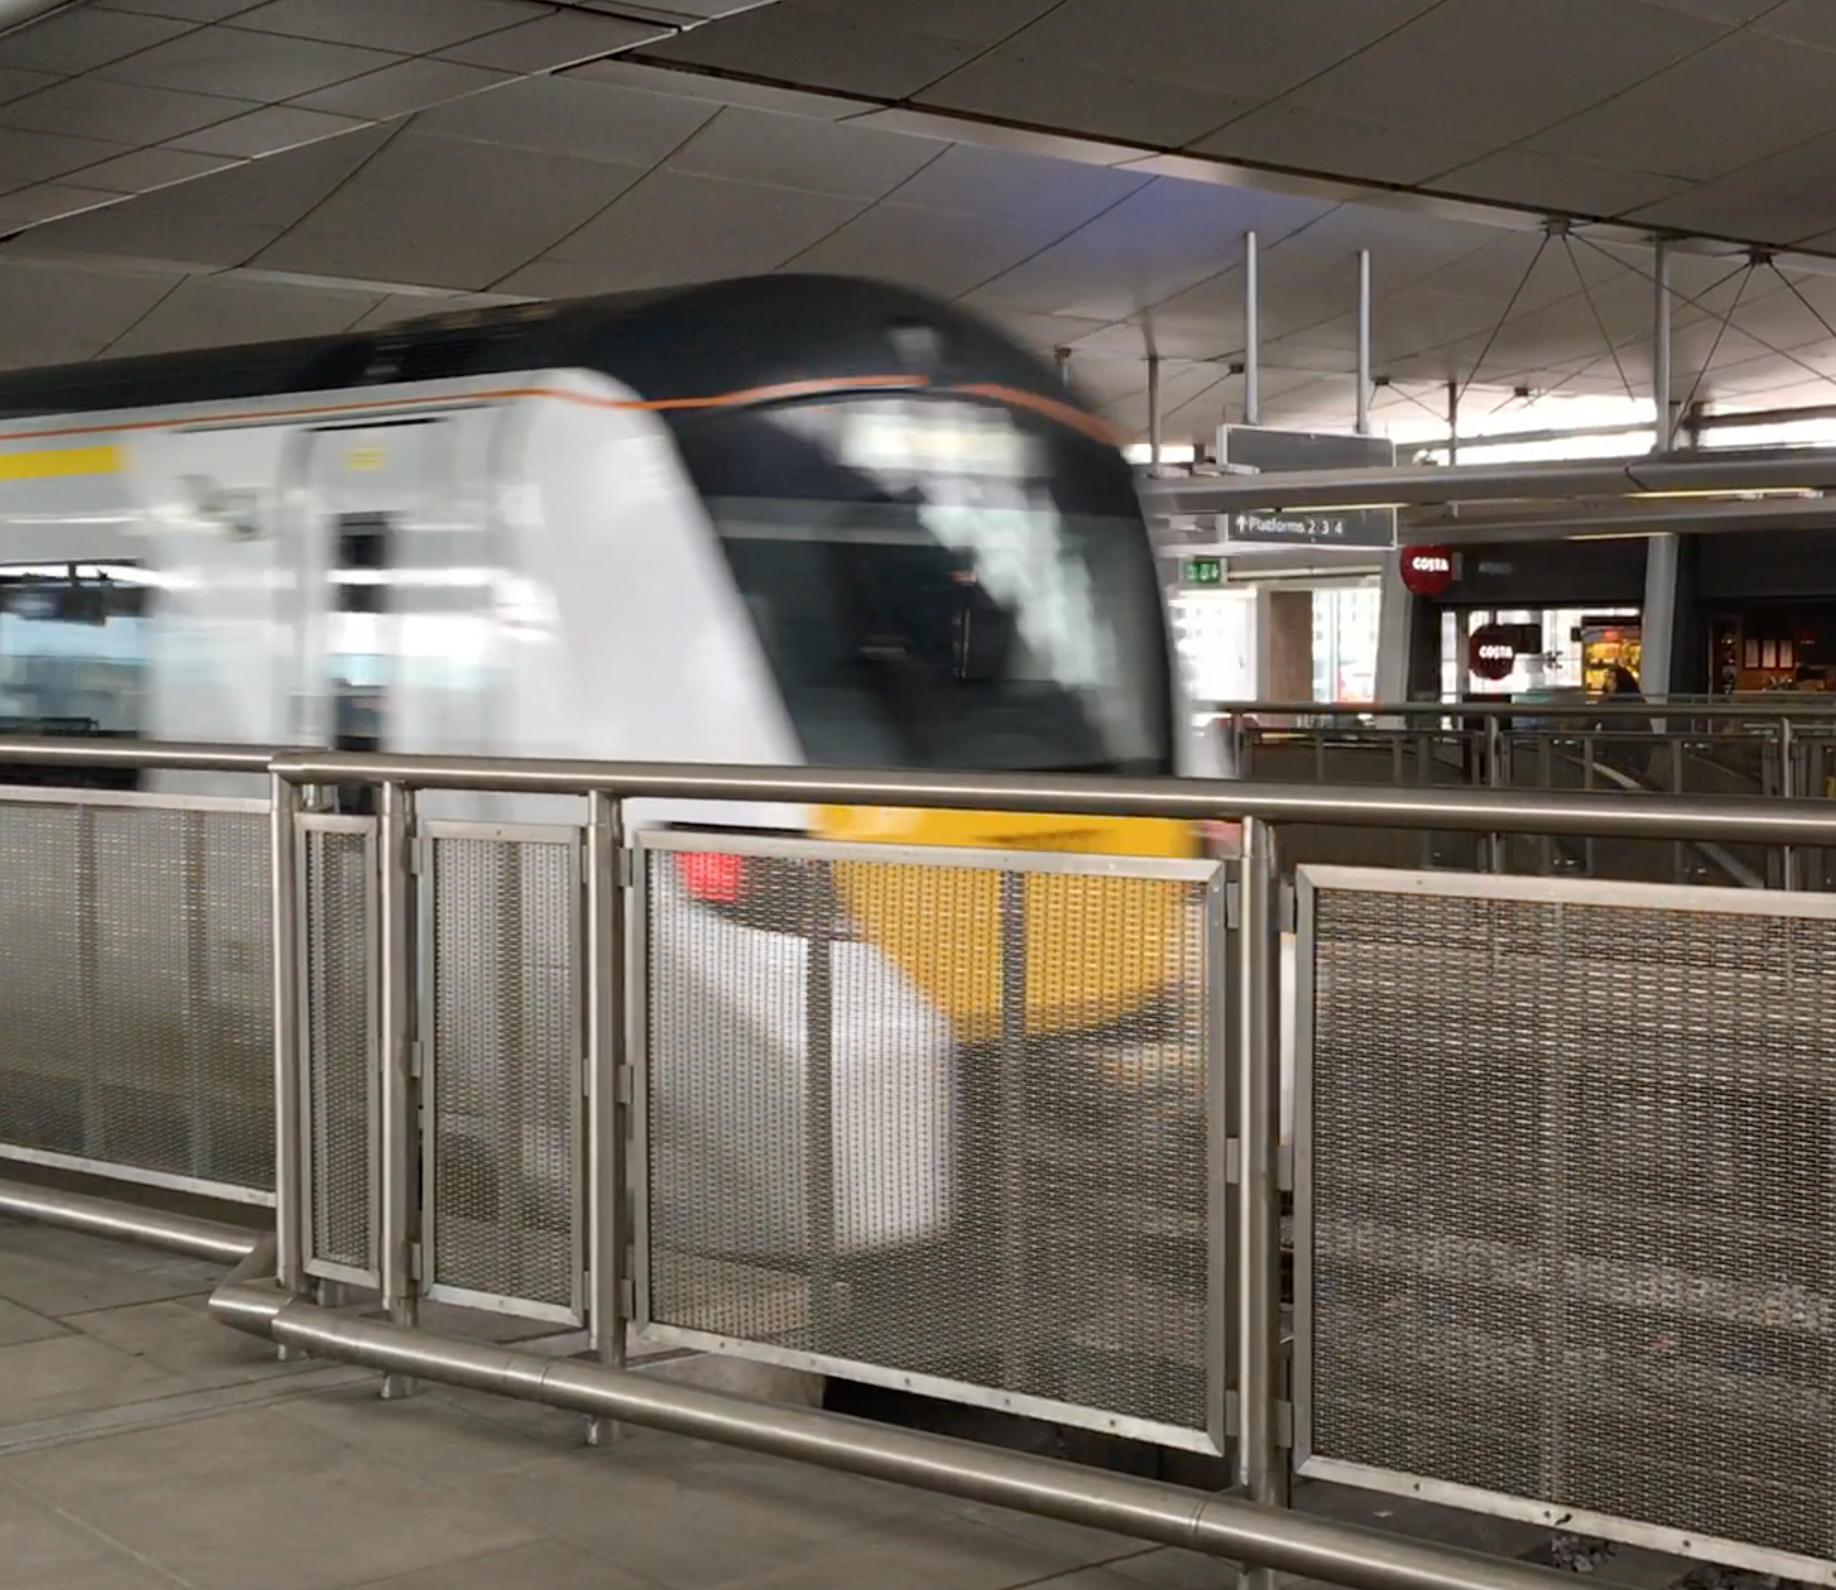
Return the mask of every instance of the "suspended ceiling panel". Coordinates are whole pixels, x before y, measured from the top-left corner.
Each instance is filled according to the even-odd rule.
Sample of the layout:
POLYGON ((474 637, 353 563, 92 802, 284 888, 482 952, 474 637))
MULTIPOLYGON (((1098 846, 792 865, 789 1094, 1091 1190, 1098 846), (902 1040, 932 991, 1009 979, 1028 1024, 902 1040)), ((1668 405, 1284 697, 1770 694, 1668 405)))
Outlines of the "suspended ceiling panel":
POLYGON ((637 58, 823 90, 904 107, 1119 143, 1117 158, 1159 149, 1280 172, 1334 178, 1591 218, 1645 222, 1742 241, 1829 249, 1836 225, 1817 141, 1836 131, 1836 10, 1825 0, 1288 0, 1067 0, 1063 4, 925 5, 903 0, 779 0, 779 4, 638 49, 637 58))
MULTIPOLYGON (((833 270, 904 280, 991 316, 1042 352, 1068 348, 1078 382, 1127 426, 1145 426, 1146 354, 1160 354, 1171 426, 1201 433, 1242 405, 1244 233, 1260 237, 1263 418, 1274 423, 1345 425, 1352 415, 1357 251, 1373 252, 1379 414, 1440 412, 1451 379, 1487 408, 1512 404, 1514 389, 1625 396, 1650 380, 1651 252, 1599 227, 1556 238, 1501 212, 1433 213, 1379 194, 1351 203, 1339 186, 1251 181, 1211 160, 1017 132, 837 97, 863 71, 938 83, 986 60, 1005 73, 1021 40, 1042 81, 1086 61, 1175 105, 1256 101, 1238 120, 1303 124, 1321 148, 1495 164, 1559 183, 1570 166, 1608 184, 1613 168, 1525 143, 1489 153, 1434 100, 1435 62, 1458 60, 1483 20, 1520 25, 1466 0, 1293 0, 1232 31, 1247 9, 1221 0, 1087 0, 1058 8, 1038 0, 785 0, 739 13, 712 0, 672 0, 673 21, 505 0, 97 0, 0 42, 0 364, 13 366, 381 324, 440 308, 623 289, 753 271, 833 270), (793 78, 789 88, 636 61, 630 56, 718 52, 749 38, 759 46, 753 76, 793 78), (1324 111, 1322 84, 1364 56, 1411 103, 1402 113, 1347 89, 1324 111), (1400 39, 1437 17, 1406 62, 1393 59, 1400 39)), ((1750 407, 1832 397, 1836 276, 1749 268, 1738 249, 1675 256, 1678 390, 1750 407)), ((1726 0, 1588 0, 1587 6, 1529 8, 1576 39, 1602 32, 1599 71, 1662 73, 1739 22, 1726 0)), ((1672 199, 1786 194, 1827 231, 1811 154, 1773 157, 1775 186, 1666 178, 1672 199)), ((1515 126, 1516 85, 1485 96, 1488 127, 1515 126)))

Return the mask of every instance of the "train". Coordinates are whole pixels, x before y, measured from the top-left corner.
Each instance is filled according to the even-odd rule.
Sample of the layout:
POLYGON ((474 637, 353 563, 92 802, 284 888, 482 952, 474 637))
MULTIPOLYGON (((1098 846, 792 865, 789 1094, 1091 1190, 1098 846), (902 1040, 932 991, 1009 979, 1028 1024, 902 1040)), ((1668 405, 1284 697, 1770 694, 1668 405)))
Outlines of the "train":
MULTIPOLYGON (((1149 535, 1119 440, 1050 367, 984 321, 917 292, 850 278, 779 275, 451 314, 359 333, 0 374, 0 729, 97 733, 130 738, 541 758, 1155 775, 1198 770, 1149 535)), ((837 1027, 839 1243, 864 1252, 923 1240, 948 1224, 955 1195, 948 1098, 953 1053, 994 1019, 999 977, 952 978, 936 946, 996 943, 991 897, 971 890, 921 915, 875 907, 871 888, 853 901, 859 929, 834 944, 836 984, 886 1019, 837 1027), (935 1091, 936 1109, 911 1107, 912 1085, 935 1091), (871 1191, 892 1181, 909 1190, 891 1206, 871 1191)), ((726 1113, 798 1122, 806 1038, 760 991, 798 984, 805 950, 795 931, 744 908, 747 866, 685 856, 656 874, 682 911, 658 917, 652 978, 695 993, 673 1033, 681 1069, 727 1076, 726 1113)), ((631 808, 632 828, 793 832, 842 841, 1190 858, 1198 837, 1175 822, 647 802, 631 808)), ((1054 976, 1028 980, 1028 1022, 1062 1032, 1153 1006, 1169 973, 1155 947, 1184 931, 1171 917, 1140 925, 1149 947, 1117 966, 1069 930, 1053 938, 1054 976)), ((755 1257, 804 1242, 803 1201, 749 1163, 735 1130, 688 1118, 678 1134, 707 1175, 752 1187, 704 1244, 755 1257)), ((422 816, 455 821, 539 820, 547 809, 494 796, 429 795, 422 816)), ((140 779, 153 792, 247 794, 236 778, 173 773, 140 779)), ((663 1118, 704 1108, 692 1091, 652 1101, 663 1118)), ((688 1192, 675 1227, 693 1245, 699 1204, 688 1192)))

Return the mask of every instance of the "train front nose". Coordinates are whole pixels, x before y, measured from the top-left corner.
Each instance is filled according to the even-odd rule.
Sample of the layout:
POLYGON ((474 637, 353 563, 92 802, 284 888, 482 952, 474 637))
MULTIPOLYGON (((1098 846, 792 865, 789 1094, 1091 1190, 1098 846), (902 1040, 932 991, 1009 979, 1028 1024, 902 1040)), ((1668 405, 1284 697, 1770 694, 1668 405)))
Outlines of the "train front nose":
MULTIPOLYGON (((1009 885, 999 869, 944 869, 876 862, 838 862, 834 873, 841 906, 862 937, 877 945, 950 1021, 963 1042, 978 1043, 1001 1031, 1004 987, 1014 949, 1021 953, 1026 1031, 1037 1036, 1107 1027, 1164 997, 1179 976, 1189 916, 1181 892, 1093 871, 1027 871, 1009 885)), ((1192 827, 1174 821, 1006 813, 828 807, 814 814, 815 832, 827 839, 899 845, 1125 858, 1191 859, 1199 850, 1192 827)))

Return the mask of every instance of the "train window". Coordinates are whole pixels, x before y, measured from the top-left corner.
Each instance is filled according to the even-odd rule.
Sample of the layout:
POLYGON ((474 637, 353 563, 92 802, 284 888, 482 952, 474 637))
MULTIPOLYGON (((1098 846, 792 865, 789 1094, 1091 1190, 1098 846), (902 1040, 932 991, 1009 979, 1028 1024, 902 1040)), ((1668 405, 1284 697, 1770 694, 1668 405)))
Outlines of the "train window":
POLYGON ((1118 454, 1061 427, 991 405, 864 398, 723 416, 679 430, 684 458, 701 487, 807 756, 815 763, 1004 770, 1163 772, 1169 764, 1168 659, 1157 581, 1129 470, 1118 454))
POLYGON ((147 572, 129 564, 93 563, 44 565, 0 564, 0 732, 135 737, 143 733, 148 673, 148 617, 151 582, 147 572))

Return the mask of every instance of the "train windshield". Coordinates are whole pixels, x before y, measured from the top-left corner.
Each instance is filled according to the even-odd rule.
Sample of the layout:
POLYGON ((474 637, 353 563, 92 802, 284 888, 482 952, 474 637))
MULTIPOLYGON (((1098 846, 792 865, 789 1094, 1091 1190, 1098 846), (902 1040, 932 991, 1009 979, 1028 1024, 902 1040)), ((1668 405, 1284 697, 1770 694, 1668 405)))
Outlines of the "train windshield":
POLYGON ((817 764, 980 770, 1165 772, 1170 768, 1168 667, 1157 581, 1129 469, 1114 450, 1051 421, 1000 406, 943 399, 863 397, 700 416, 677 431, 810 762, 817 764))

